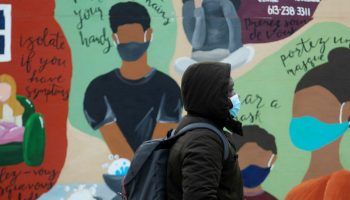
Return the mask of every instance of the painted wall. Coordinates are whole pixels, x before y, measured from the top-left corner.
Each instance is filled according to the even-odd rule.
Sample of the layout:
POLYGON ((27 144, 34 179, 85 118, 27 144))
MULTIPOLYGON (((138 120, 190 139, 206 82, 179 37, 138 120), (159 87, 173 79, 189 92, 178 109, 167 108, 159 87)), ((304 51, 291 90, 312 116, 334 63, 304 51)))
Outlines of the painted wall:
POLYGON ((235 87, 241 101, 241 109, 237 118, 244 123, 245 136, 235 138, 247 196, 267 195, 269 199, 349 199, 344 189, 349 188, 350 161, 347 148, 350 144, 348 127, 350 112, 350 70, 348 66, 350 42, 350 22, 348 12, 349 2, 345 0, 304 1, 300 0, 281 1, 241 0, 190 0, 186 1, 142 0, 121 4, 122 0, 99 0, 15 1, 3 0, 0 5, 0 199, 112 199, 117 194, 111 190, 118 181, 118 177, 126 173, 135 149, 144 140, 163 136, 169 128, 174 127, 185 113, 182 108, 179 87, 183 71, 192 63, 210 60, 231 63, 235 87), (114 4, 126 6, 120 10, 110 11, 114 4), (135 22, 135 18, 144 20, 135 22))

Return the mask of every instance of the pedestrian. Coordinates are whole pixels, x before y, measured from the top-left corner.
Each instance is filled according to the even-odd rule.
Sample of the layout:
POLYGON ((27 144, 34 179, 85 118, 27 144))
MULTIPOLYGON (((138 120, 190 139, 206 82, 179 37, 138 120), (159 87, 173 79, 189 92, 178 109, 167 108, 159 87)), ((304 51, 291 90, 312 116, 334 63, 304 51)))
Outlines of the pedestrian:
POLYGON ((231 135, 236 134, 242 135, 242 125, 230 114, 230 110, 235 109, 237 98, 232 98, 235 94, 233 81, 230 75, 231 68, 229 64, 217 62, 204 62, 191 65, 184 73, 181 84, 181 91, 185 109, 187 113, 180 122, 177 129, 178 130, 187 125, 193 123, 202 122, 211 124, 223 132, 230 143, 229 148, 229 155, 228 159, 224 159, 224 146, 218 135, 208 129, 196 129, 189 131, 179 138, 170 150, 168 162, 167 179, 167 196, 168 200, 199 200, 203 199, 208 200, 214 199, 227 200, 238 200, 243 199, 243 186, 237 157, 231 135), (223 131, 224 127, 229 132, 223 131))

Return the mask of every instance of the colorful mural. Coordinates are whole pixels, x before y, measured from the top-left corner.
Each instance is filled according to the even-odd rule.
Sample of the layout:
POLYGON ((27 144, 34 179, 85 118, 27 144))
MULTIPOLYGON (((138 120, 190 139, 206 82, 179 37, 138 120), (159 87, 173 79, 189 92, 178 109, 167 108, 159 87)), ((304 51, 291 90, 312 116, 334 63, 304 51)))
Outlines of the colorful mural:
POLYGON ((299 199, 307 193, 307 197, 311 199, 327 199, 331 198, 340 199, 348 199, 350 196, 345 190, 350 186, 350 182, 345 180, 350 176, 350 172, 345 170, 341 162, 339 149, 341 140, 349 127, 350 114, 349 105, 350 100, 347 86, 350 85, 350 80, 346 77, 349 73, 348 61, 350 57, 350 49, 347 47, 338 47, 331 50, 328 54, 328 62, 309 70, 300 80, 296 86, 293 105, 293 117, 290 123, 290 137, 293 144, 300 149, 311 152, 311 158, 309 166, 306 172, 302 183, 296 187, 288 194, 287 199, 299 199))
POLYGON ((112 154, 113 153, 131 159, 133 153, 142 142, 154 138, 164 137, 167 130, 175 127, 181 116, 182 106, 180 89, 176 82, 169 76, 148 65, 146 52, 152 38, 152 29, 150 26, 150 17, 145 7, 135 2, 126 2, 113 5, 109 11, 109 19, 111 28, 113 32, 112 36, 122 61, 120 68, 115 69, 94 79, 89 85, 85 93, 84 104, 84 110, 85 116, 92 128, 100 130, 112 154), (158 133, 165 133, 162 135, 158 133))
POLYGON ((350 80, 347 62, 350 58, 350 21, 348 11, 350 4, 347 0, 332 1, 308 0, 144 0, 2 0, 0 4, 0 199, 42 199, 46 200, 119 199, 121 179, 127 172, 135 150, 143 141, 164 136, 169 128, 174 128, 184 114, 179 87, 182 74, 190 64, 203 61, 217 61, 230 63, 236 91, 241 102, 241 108, 237 117, 244 125, 245 136, 234 137, 244 184, 245 199, 286 199, 291 200, 350 199, 345 190, 350 187, 350 160, 348 154, 350 109, 348 96, 350 80))
POLYGON ((256 125, 247 125, 243 127, 244 134, 242 137, 234 135, 234 143, 237 149, 239 162, 240 167, 243 181, 244 189, 244 198, 248 200, 260 199, 273 200, 277 199, 273 195, 263 189, 261 185, 267 177, 272 170, 277 157, 277 147, 275 141, 275 137, 269 133, 265 130, 256 125))
POLYGON ((67 130, 68 104, 72 66, 71 61, 70 47, 60 26, 54 18, 55 2, 51 1, 11 1, 5 0, 0 2, 0 50, 0 94, 0 126, 1 132, 0 141, 0 199, 36 199, 53 187, 57 181, 65 160, 67 149, 67 130))

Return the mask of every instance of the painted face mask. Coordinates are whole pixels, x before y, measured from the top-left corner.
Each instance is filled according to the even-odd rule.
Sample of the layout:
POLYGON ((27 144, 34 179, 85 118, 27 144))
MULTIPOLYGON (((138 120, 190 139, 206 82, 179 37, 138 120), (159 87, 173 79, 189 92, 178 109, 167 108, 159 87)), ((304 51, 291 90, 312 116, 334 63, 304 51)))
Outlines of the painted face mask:
POLYGON ((232 102, 233 106, 229 111, 231 115, 231 116, 236 117, 237 117, 238 113, 240 109, 240 104, 241 104, 239 99, 238 94, 236 94, 230 98, 231 102, 232 102))
POLYGON ((349 125, 349 121, 342 122, 342 113, 343 107, 346 103, 342 103, 340 110, 339 119, 339 123, 335 124, 330 124, 322 122, 317 119, 313 117, 308 116, 293 118, 290 123, 289 131, 291 140, 294 145, 298 148, 307 151, 314 151, 319 149, 335 141, 348 129, 349 125))
POLYGON ((146 40, 146 38, 147 30, 144 34, 144 41, 143 43, 137 42, 132 42, 120 44, 118 36, 115 32, 115 34, 117 42, 117 49, 122 60, 127 61, 135 61, 139 59, 145 52, 147 50, 150 43, 150 42, 146 40))
POLYGON ((243 181, 243 185, 248 188, 253 188, 259 186, 266 178, 270 172, 273 166, 271 165, 274 155, 274 153, 269 160, 268 162, 268 166, 267 168, 263 168, 255 165, 250 165, 243 170, 241 172, 243 181))

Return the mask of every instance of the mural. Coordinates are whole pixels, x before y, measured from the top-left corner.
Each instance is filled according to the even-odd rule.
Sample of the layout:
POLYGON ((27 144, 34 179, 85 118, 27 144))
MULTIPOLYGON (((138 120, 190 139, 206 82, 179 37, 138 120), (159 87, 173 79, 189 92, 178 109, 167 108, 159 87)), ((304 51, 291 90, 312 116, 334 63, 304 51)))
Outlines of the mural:
POLYGON ((0 165, 3 166, 17 164, 23 161, 28 165, 33 166, 41 165, 44 157, 45 141, 45 130, 43 117, 38 113, 35 112, 35 108, 31 102, 25 97, 16 95, 16 81, 9 75, 3 73, 0 77, 0 133, 1 157, 0 165))
MULTIPOLYGON (((252 70, 239 78, 236 82, 236 89, 241 95, 242 103, 241 107, 240 120, 248 124, 257 124, 274 134, 279 156, 272 171, 263 183, 263 188, 279 199, 327 199, 327 192, 324 187, 328 180, 329 176, 341 174, 341 178, 348 173, 349 161, 345 155, 350 141, 346 138, 348 130, 347 108, 341 106, 343 102, 347 102, 346 97, 347 90, 346 85, 347 78, 339 78, 337 74, 345 74, 347 55, 349 48, 349 28, 340 24, 323 22, 312 25, 304 32, 285 44, 282 48, 260 63, 252 70), (318 132, 321 126, 327 128, 322 132, 318 132), (273 189, 278 182, 280 190, 273 189), (329 80, 339 80, 340 86, 334 81, 329 80), (255 87, 247 87, 248 84, 255 87)), ((348 186, 348 181, 344 181, 329 182, 334 184, 328 193, 332 198, 347 199, 346 194, 334 193, 348 186)))
POLYGON ((189 65, 203 61, 221 61, 226 63, 230 63, 232 68, 238 67, 251 60, 255 50, 251 47, 246 47, 242 45, 240 20, 237 14, 237 11, 240 1, 219 0, 184 0, 182 9, 183 13, 183 28, 186 34, 188 40, 192 46, 192 53, 191 58, 184 57, 177 59, 175 65, 176 69, 179 73, 183 73, 189 65))
MULTIPOLYGON (((116 69, 120 69, 123 76, 121 78, 129 80, 138 80, 150 72, 150 68, 154 69, 167 75, 169 71, 169 65, 174 53, 176 42, 176 23, 173 5, 170 1, 138 1, 147 11, 150 18, 148 30, 145 36, 144 32, 148 29, 142 30, 140 35, 126 34, 132 38, 125 37, 125 33, 121 33, 113 34, 117 27, 112 28, 109 13, 113 5, 119 2, 126 2, 128 1, 95 0, 86 2, 77 0, 71 1, 57 1, 56 8, 56 17, 65 31, 70 45, 76 47, 72 49, 74 67, 73 72, 70 100, 69 118, 73 126, 84 132, 100 138, 104 137, 99 130, 95 131, 91 126, 85 116, 84 100, 90 83, 100 76, 116 69), (124 44, 117 45, 118 41, 116 35, 120 43, 138 42, 143 43, 145 38, 149 42, 145 57, 139 58, 137 63, 143 63, 144 67, 139 67, 135 66, 131 68, 125 67, 121 70, 123 63, 129 63, 123 61, 118 49, 124 49, 123 54, 128 60, 131 55, 127 51, 124 44), (126 71, 128 71, 126 77, 124 77, 126 71), (138 69, 143 70, 138 73, 138 69), (79 74, 79 76, 74 76, 74 74, 79 74)), ((124 125, 122 129, 134 127, 141 119, 137 118, 132 124, 126 126, 124 125)), ((139 110, 139 117, 146 114, 149 111, 139 110)), ((132 14, 140 15, 134 9, 130 8, 132 14)), ((142 98, 141 100, 133 103, 142 106, 142 98)), ((116 19, 112 22, 125 24, 116 19)), ((155 120, 149 128, 154 129, 155 120)), ((147 92, 142 90, 140 96, 147 92)), ((156 113, 158 111, 154 109, 152 116, 156 113)), ((129 145, 124 138, 126 147, 129 145)), ((127 147, 131 149, 125 152, 132 152, 131 147, 127 147)), ((156 101, 160 102, 160 98, 156 101)), ((166 88, 170 86, 163 86, 166 88)))
POLYGON ((67 129, 68 103, 71 74, 71 63, 70 48, 60 27, 54 18, 55 1, 13 1, 3 0, 0 5, 0 117, 0 199, 36 199, 53 187, 57 181, 65 160, 67 148, 67 129))
POLYGON ((348 11, 350 4, 347 0, 330 1, 310 0, 171 0, 35 0, 2 0, 0 4, 0 199, 42 199, 46 200, 107 199, 119 199, 121 180, 128 170, 134 152, 143 141, 164 136, 168 129, 175 127, 183 114, 179 87, 182 74, 191 63, 206 61, 219 61, 231 64, 236 93, 235 102, 240 98, 241 108, 239 113, 233 113, 244 125, 245 136, 234 136, 233 140, 236 146, 243 179, 245 199, 350 199, 345 190, 350 187, 349 175, 350 161, 348 154, 350 109, 348 96, 350 79, 347 63, 350 56, 350 23, 348 11))
POLYGON ((256 125, 247 125, 243 127, 244 134, 243 137, 233 135, 233 141, 237 149, 238 157, 242 175, 244 188, 244 198, 247 200, 261 199, 268 200, 275 200, 276 198, 268 192, 263 189, 261 185, 266 178, 272 170, 277 157, 277 149, 274 136, 270 134, 265 130, 256 125))
POLYGON ((146 51, 152 38, 152 29, 150 26, 150 17, 145 7, 135 2, 127 2, 123 3, 118 3, 112 6, 109 12, 110 25, 113 32, 112 38, 116 44, 118 53, 122 60, 122 63, 120 67, 96 78, 90 83, 86 91, 84 101, 84 108, 85 116, 92 128, 100 130, 111 152, 130 159, 132 158, 133 153, 142 142, 154 138, 164 137, 167 130, 173 128, 180 118, 182 109, 182 105, 179 86, 172 78, 152 67, 147 62, 147 55, 146 51))
POLYGON ((350 49, 345 47, 339 47, 331 50, 328 55, 328 62, 314 68, 307 72, 298 83, 296 87, 293 106, 293 117, 290 124, 290 136, 293 144, 298 148, 303 150, 312 152, 310 164, 301 184, 296 187, 288 194, 287 199, 299 199, 307 193, 308 198, 313 199, 326 199, 330 198, 343 199, 349 198, 350 196, 344 189, 350 187, 350 182, 345 180, 350 176, 350 172, 344 169, 340 161, 339 148, 342 137, 349 127, 350 112, 349 105, 350 100, 347 86, 350 86, 350 80, 346 77, 349 73, 348 61, 350 57, 350 49))
POLYGON ((318 1, 291 1, 285 2, 248 0, 244 1, 238 0, 183 0, 182 12, 183 20, 183 26, 187 39, 192 47, 191 57, 182 57, 177 59, 175 63, 175 68, 178 73, 182 74, 188 66, 194 63, 202 61, 219 61, 231 64, 232 69, 241 67, 252 60, 255 53, 254 48, 250 45, 242 45, 248 43, 256 43, 271 42, 288 37, 312 19, 312 16, 318 4, 318 1))

